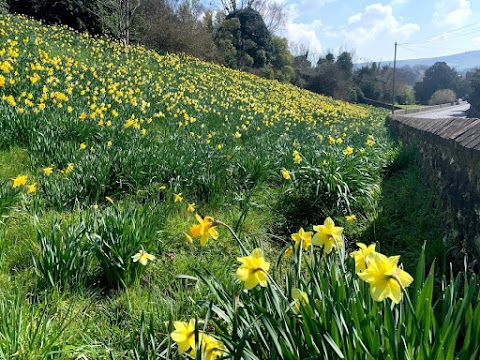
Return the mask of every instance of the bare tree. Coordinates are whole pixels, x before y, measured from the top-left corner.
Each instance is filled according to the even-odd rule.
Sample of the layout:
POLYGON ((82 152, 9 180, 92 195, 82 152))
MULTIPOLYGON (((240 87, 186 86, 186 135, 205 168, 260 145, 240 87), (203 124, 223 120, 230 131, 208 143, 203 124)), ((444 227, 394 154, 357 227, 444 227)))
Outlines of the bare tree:
POLYGON ((275 2, 271 0, 255 0, 252 7, 259 12, 262 16, 268 29, 273 33, 284 29, 288 16, 288 14, 285 5, 275 2))
POLYGON ((141 5, 141 0, 113 0, 117 2, 117 8, 119 19, 119 30, 121 39, 124 44, 125 50, 127 50, 130 40, 130 31, 131 27, 132 19, 135 13, 141 5))
POLYGON ((305 56, 307 59, 310 51, 308 46, 303 43, 297 42, 290 42, 290 49, 293 56, 305 56))
POLYGON ((218 0, 219 3, 223 11, 227 14, 228 14, 235 11, 244 9, 248 7, 252 7, 255 2, 257 2, 257 0, 218 0))
POLYGON ((269 31, 273 33, 283 28, 285 25, 287 17, 287 11, 285 5, 276 2, 272 0, 217 0, 222 10, 227 14, 247 8, 253 8, 261 14, 269 31))
POLYGON ((86 10, 101 19, 103 23, 107 22, 112 23, 111 26, 120 40, 124 45, 126 51, 128 50, 128 46, 130 42, 130 35, 133 17, 135 13, 141 5, 142 0, 102 0, 98 1, 98 7, 95 2, 86 2, 78 0, 73 1, 79 6, 84 6, 86 10))

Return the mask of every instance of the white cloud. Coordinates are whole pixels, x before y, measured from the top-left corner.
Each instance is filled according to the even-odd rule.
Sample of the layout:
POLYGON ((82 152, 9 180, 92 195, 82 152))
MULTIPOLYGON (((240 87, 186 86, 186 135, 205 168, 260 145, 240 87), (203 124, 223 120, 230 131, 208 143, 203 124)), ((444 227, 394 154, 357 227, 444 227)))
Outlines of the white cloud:
POLYGON ((393 0, 390 4, 391 6, 404 5, 410 1, 408 0, 393 0))
MULTIPOLYGON (((328 50, 335 53, 342 49, 349 49, 363 55, 364 60, 367 55, 373 58, 378 58, 383 54, 388 53, 386 49, 392 48, 395 41, 403 42, 420 29, 418 24, 405 22, 393 16, 393 9, 391 5, 383 5, 377 3, 366 7, 360 12, 349 17, 347 23, 336 27, 326 25, 319 20, 309 22, 301 21, 301 17, 290 17, 285 30, 281 35, 287 38, 292 48, 299 44, 303 44, 304 48, 308 48, 311 55, 319 55, 328 50)), ((292 7, 289 14, 296 13, 297 7, 292 7)))
POLYGON ((393 11, 392 6, 379 4, 377 3, 366 7, 364 11, 349 17, 347 27, 345 31, 345 38, 355 44, 359 44, 373 41, 379 37, 390 36, 402 41, 409 38, 413 33, 417 32, 420 28, 418 24, 412 23, 400 23, 393 15, 393 11))
POLYGON ((286 5, 289 10, 290 16, 293 20, 301 16, 308 14, 314 14, 321 13, 322 8, 331 3, 338 1, 339 0, 300 0, 302 1, 294 0, 284 0, 284 5, 286 5))
POLYGON ((477 47, 480 47, 480 37, 476 37, 472 39, 472 44, 477 47))
POLYGON ((435 4, 435 9, 432 20, 437 26, 442 27, 457 27, 463 25, 467 22, 470 17, 472 13, 470 0, 437 0, 435 4))
POLYGON ((291 45, 303 44, 311 53, 315 53, 319 54, 322 50, 322 46, 318 37, 318 30, 323 26, 319 20, 316 20, 309 24, 303 23, 297 23, 289 22, 286 26, 287 37, 290 44, 291 45))

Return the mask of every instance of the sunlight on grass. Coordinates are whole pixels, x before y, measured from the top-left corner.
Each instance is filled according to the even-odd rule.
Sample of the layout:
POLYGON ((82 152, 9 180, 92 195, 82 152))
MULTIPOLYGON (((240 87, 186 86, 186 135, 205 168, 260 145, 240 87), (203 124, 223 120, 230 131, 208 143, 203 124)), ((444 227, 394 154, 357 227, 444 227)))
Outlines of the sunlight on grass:
MULTIPOLYGON (((400 305, 378 304, 370 298, 367 286, 350 269, 353 263, 345 257, 352 246, 340 233, 358 238, 380 207, 382 179, 398 152, 398 146, 390 139, 384 122, 387 111, 338 101, 294 87, 201 61, 185 55, 155 53, 140 46, 131 46, 126 53, 122 45, 107 38, 93 38, 64 27, 48 26, 21 16, 0 15, 0 71, 5 79, 0 88, 0 281, 20 290, 16 296, 7 288, 0 292, 0 310, 13 309, 20 331, 5 320, 0 332, 0 358, 16 357, 21 346, 26 358, 59 359, 163 359, 179 357, 170 335, 175 327, 174 320, 198 319, 202 329, 195 330, 211 360, 226 352, 255 359, 296 358, 319 353, 348 358, 395 358, 402 351, 405 337, 426 359, 431 337, 417 337, 412 317, 427 306, 430 312, 418 321, 428 327, 432 320, 430 276, 426 280, 419 264, 412 290, 405 290, 410 281, 397 284, 394 275, 408 281, 394 258, 384 267, 384 258, 376 257, 377 268, 388 267, 388 284, 396 288, 386 294, 400 305), (292 236, 302 230, 322 229, 316 247, 302 253, 293 247, 292 236), (241 278, 250 278, 248 294, 235 271, 239 261, 244 265, 241 278), (414 311, 399 299, 410 292, 418 310, 414 311), (41 327, 35 339, 22 330, 41 327), (146 253, 153 255, 145 262, 133 260, 146 253), (257 279, 261 278, 262 289, 251 288, 257 279), (352 329, 366 338, 349 336, 352 329)), ((480 325, 480 312, 471 291, 471 307, 464 321, 480 325)), ((458 310, 459 285, 452 296, 452 307, 458 310)), ((371 276, 381 282, 385 275, 379 270, 371 276)), ((462 355, 473 349, 466 344, 462 355)), ((455 349, 455 338, 447 344, 455 349)))
POLYGON ((21 174, 26 174, 30 173, 31 169, 31 164, 28 152, 26 150, 15 147, 5 150, 0 151, 0 180, 7 180, 15 177, 21 174))

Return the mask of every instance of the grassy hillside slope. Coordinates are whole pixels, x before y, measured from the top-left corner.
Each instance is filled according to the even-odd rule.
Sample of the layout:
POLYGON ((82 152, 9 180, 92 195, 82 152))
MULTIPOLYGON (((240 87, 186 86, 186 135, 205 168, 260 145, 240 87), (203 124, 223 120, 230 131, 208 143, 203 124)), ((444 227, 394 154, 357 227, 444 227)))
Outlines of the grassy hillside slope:
POLYGON ((108 39, 94 38, 59 27, 49 27, 22 17, 0 15, 0 213, 3 219, 0 225, 0 318, 3 326, 0 353, 7 358, 19 353, 21 358, 155 358, 149 351, 167 359, 169 320, 205 314, 193 301, 213 298, 208 288, 191 277, 176 278, 181 274, 192 275, 207 268, 221 281, 231 282, 238 252, 236 239, 224 228, 220 228, 218 240, 211 236, 205 246, 187 241, 192 225, 208 216, 224 221, 274 259, 287 244, 294 243, 289 235, 322 223, 328 215, 347 232, 357 230, 353 217, 364 223, 378 200, 382 171, 396 153, 384 129, 385 111, 332 100, 300 89, 178 55, 162 55, 136 46, 125 53, 121 45, 108 39), (143 266, 131 258, 143 249, 157 258, 143 266))

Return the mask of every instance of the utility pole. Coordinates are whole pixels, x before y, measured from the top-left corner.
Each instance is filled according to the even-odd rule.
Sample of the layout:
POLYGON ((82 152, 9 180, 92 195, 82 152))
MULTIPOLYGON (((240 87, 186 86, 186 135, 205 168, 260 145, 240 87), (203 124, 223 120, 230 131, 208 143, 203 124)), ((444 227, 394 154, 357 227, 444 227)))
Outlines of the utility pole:
POLYGON ((396 70, 396 66, 397 48, 397 42, 395 42, 394 47, 394 57, 393 76, 393 80, 392 99, 392 114, 394 114, 395 108, 395 95, 396 97, 395 90, 395 86, 396 70))

